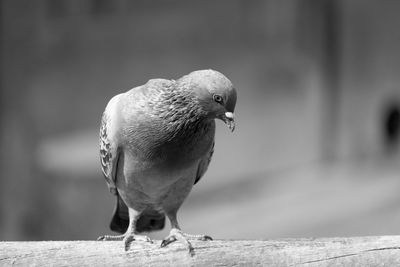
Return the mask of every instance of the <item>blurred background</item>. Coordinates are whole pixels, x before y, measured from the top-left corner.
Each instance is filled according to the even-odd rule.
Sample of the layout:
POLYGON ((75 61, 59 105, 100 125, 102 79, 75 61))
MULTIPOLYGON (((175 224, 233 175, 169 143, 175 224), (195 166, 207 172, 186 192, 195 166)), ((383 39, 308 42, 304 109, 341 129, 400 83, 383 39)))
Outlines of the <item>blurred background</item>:
MULTIPOLYGON (((98 131, 101 115, 109 99, 116 94, 145 83, 150 77, 175 79, 194 70, 212 68, 224 73, 238 89, 237 128, 232 135, 223 123, 217 122, 216 150, 209 170, 181 208, 179 218, 184 231, 191 233, 205 233, 217 238, 264 239, 269 238, 400 234, 400 30, 400 2, 395 0, 374 1, 356 0, 221 0, 217 1, 149 0, 0 0, 0 222, 0 240, 47 240, 96 239, 99 235, 111 233, 108 227, 114 205, 114 197, 109 193, 100 169, 98 150, 98 131)), ((169 232, 169 223, 164 231, 152 234, 152 238, 162 238, 169 232)))

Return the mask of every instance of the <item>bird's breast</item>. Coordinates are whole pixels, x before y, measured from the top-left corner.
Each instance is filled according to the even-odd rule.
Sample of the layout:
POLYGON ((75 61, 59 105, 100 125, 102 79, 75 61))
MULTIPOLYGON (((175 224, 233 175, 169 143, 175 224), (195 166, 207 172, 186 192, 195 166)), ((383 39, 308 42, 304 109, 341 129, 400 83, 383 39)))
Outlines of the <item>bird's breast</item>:
POLYGON ((142 194, 142 199, 152 203, 156 202, 161 199, 178 183, 186 184, 191 187, 193 186, 195 177, 197 172, 197 167, 198 163, 194 161, 194 163, 183 168, 167 168, 153 165, 152 168, 143 169, 139 171, 135 170, 128 170, 125 174, 127 178, 127 186, 134 189, 142 194))
POLYGON ((122 155, 121 162, 118 162, 118 170, 117 187, 120 192, 131 205, 142 203, 139 205, 151 205, 156 207, 160 205, 172 189, 177 186, 182 186, 183 190, 190 190, 193 185, 197 175, 199 163, 209 152, 212 148, 215 132, 215 122, 211 121, 208 125, 202 125, 194 131, 189 131, 178 133, 158 127, 143 125, 136 127, 129 127, 123 139, 127 141, 122 144, 122 155))
POLYGON ((213 144, 215 133, 215 123, 213 120, 201 123, 193 127, 187 129, 178 126, 174 127, 163 127, 157 124, 147 125, 145 124, 130 128, 123 134, 127 135, 122 139, 126 140, 124 147, 134 158, 141 162, 146 162, 151 165, 154 164, 160 166, 166 165, 170 168, 176 167, 179 168, 198 160, 204 156, 209 150, 213 144))

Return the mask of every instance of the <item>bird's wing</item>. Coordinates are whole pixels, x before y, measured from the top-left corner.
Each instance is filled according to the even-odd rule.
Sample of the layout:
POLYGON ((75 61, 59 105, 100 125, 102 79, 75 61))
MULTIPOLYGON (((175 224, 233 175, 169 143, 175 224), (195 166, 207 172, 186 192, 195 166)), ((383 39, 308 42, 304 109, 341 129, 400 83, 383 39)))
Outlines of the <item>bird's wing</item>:
POLYGON ((198 167, 196 178, 194 184, 196 184, 201 178, 207 170, 210 162, 212 158, 214 151, 214 149, 215 141, 214 141, 209 151, 201 160, 198 167))
POLYGON ((103 114, 101 122, 99 138, 100 146, 100 158, 101 168, 105 178, 108 186, 111 193, 117 194, 115 182, 116 180, 116 173, 119 156, 118 145, 118 130, 119 125, 118 118, 118 105, 119 94, 110 100, 103 114))
POLYGON ((100 143, 100 158, 101 168, 107 183, 110 192, 116 196, 116 203, 110 225, 111 230, 123 233, 128 228, 129 220, 128 208, 119 195, 116 186, 118 162, 121 158, 119 149, 119 135, 120 125, 119 121, 120 117, 119 108, 119 99, 120 95, 117 95, 110 100, 103 114, 101 122, 99 139, 100 143))

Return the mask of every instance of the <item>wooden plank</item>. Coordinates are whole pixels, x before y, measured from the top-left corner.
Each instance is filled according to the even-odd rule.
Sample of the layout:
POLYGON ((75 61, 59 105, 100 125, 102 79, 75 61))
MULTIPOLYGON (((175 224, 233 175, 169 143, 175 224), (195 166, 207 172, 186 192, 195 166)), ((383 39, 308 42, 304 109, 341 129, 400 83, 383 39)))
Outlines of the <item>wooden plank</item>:
POLYGON ((0 266, 136 266, 164 266, 168 265, 179 266, 252 266, 256 265, 267 266, 400 266, 400 236, 379 236, 373 237, 322 238, 312 239, 289 239, 258 241, 236 240, 194 241, 195 254, 192 258, 182 244, 176 242, 165 248, 160 248, 160 241, 155 241, 154 244, 138 242, 133 242, 129 251, 124 251, 122 241, 51 241, 29 242, 0 242, 0 266))

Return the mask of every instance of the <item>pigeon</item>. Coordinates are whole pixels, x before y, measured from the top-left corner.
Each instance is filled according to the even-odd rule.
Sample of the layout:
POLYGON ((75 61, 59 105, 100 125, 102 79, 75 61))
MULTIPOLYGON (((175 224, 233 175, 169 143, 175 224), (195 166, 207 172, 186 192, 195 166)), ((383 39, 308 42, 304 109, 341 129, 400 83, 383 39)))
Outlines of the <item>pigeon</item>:
POLYGON ((115 96, 109 101, 102 116, 100 130, 100 160, 103 173, 110 192, 116 196, 116 203, 110 226, 111 230, 118 232, 122 235, 103 235, 97 240, 122 240, 127 251, 132 241, 144 241, 152 243, 151 239, 142 233, 164 229, 167 216, 171 225, 170 233, 161 243, 162 248, 178 239, 193 256, 194 250, 190 240, 213 240, 207 235, 196 235, 183 233, 177 219, 177 212, 195 184, 199 182, 209 166, 214 150, 215 128, 215 119, 221 119, 233 133, 235 128, 234 111, 237 97, 237 93, 230 80, 221 73, 212 69, 194 71, 176 80, 158 79, 151 79, 147 83, 115 96))

